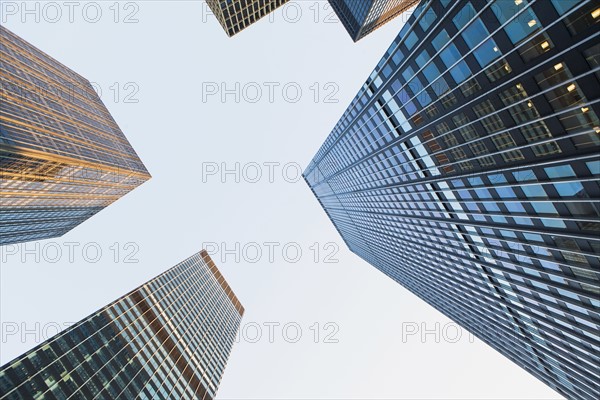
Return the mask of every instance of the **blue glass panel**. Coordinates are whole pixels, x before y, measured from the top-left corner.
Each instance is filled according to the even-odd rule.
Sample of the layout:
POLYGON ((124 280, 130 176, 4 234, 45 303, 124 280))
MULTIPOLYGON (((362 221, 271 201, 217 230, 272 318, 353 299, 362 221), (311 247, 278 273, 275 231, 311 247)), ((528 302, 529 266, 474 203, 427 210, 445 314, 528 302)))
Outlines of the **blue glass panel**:
POLYGON ((432 43, 435 49, 438 51, 446 44, 450 41, 450 38, 446 31, 447 30, 443 30, 433 39, 432 43))
POLYGON ((423 31, 427 31, 429 27, 433 24, 437 17, 435 11, 431 8, 428 9, 428 10, 423 16, 419 22, 420 25, 423 30, 423 31))
POLYGON ((556 219, 554 219, 542 218, 541 221, 546 227, 563 229, 567 227, 566 226, 563 221, 556 219))
POLYGON ((576 5, 582 2, 580 1, 582 0, 551 0, 552 3, 555 8, 560 15, 564 14, 576 5))
MULTIPOLYGON (((504 29, 514 45, 519 42, 536 31, 541 27, 538 19, 534 12, 529 8, 528 8, 506 25, 504 29)), ((492 10, 502 25, 513 17, 519 12, 519 8, 515 6, 514 0, 496 0, 492 6, 492 10)))
POLYGON ((467 79, 471 74, 470 70, 465 62, 460 62, 457 66, 453 68, 450 72, 457 83, 460 83, 467 79))
POLYGON ((397 50, 392 57, 393 62, 397 65, 400 65, 403 59, 404 59, 404 55, 400 49, 397 50))
POLYGON ((550 167, 545 168, 546 174, 552 179, 558 178, 575 177, 576 175, 574 171, 570 165, 560 165, 562 166, 550 167))
POLYGON ((552 203, 548 202, 532 202, 531 204, 535 211, 540 214, 558 214, 556 209, 552 203))
POLYGON ((501 54, 494 40, 490 38, 491 39, 485 40, 489 37, 489 33, 481 21, 477 19, 463 31, 462 36, 465 41, 470 48, 476 48, 473 53, 481 67, 485 67, 494 60, 498 58, 501 54), (481 42, 481 46, 477 47, 481 42))
POLYGON ((473 7, 470 2, 461 9, 453 19, 454 24, 458 30, 462 29, 466 24, 468 24, 471 19, 475 17, 476 13, 475 9, 473 7))
POLYGON ((521 186, 521 190, 524 192, 527 197, 532 198, 536 198, 540 197, 544 198, 548 196, 547 195, 541 185, 528 185, 524 186, 521 186))
POLYGON ((495 188, 496 191, 501 198, 515 198, 517 197, 513 190, 509 187, 498 187, 500 188, 495 188))
POLYGON ((506 202, 505 205, 507 209, 511 212, 514 212, 525 213, 525 209, 524 208, 520 203, 510 202, 506 202))
POLYGON ((423 68, 425 65, 430 59, 429 52, 428 54, 427 50, 423 50, 415 59, 416 62, 419 67, 419 68, 423 68))
POLYGON ((417 35, 413 32, 411 32, 405 40, 404 43, 409 51, 410 50, 414 47, 414 45, 417 43, 418 39, 417 35))
POLYGON ((507 181, 504 175, 502 174, 495 174, 491 175, 488 175, 488 177, 489 181, 493 184, 502 183, 506 183, 507 181))
POLYGON ((600 175, 600 161, 590 161, 592 162, 587 162, 586 164, 588 168, 593 175, 600 175))
POLYGON ((554 186, 560 195, 566 197, 570 197, 574 196, 578 193, 583 190, 583 186, 578 182, 571 182, 567 183, 560 183, 554 184, 554 186))

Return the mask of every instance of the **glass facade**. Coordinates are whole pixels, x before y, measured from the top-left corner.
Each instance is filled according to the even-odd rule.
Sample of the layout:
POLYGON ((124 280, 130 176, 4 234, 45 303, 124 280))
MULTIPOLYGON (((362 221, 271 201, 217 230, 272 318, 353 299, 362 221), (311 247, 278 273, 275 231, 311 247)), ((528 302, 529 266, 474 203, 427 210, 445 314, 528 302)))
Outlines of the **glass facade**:
POLYGON ((0 112, 0 245, 61 236, 150 178, 149 173, 88 81, 0 25, 0 84, 2 105, 0 112))
POLYGON ((588 0, 422 1, 304 172, 304 178, 351 250, 567 398, 599 398, 600 348, 600 159, 600 2, 588 0))
POLYGON ((340 20, 354 41, 359 40, 380 27, 411 7, 419 1, 417 0, 328 0, 340 20))
POLYGON ((206 252, 202 251, 155 278, 0 368, 0 399, 8 399, 214 399, 239 328, 244 309, 206 252))
POLYGON ((284 4, 290 0, 206 0, 209 7, 229 37, 231 37, 284 4))

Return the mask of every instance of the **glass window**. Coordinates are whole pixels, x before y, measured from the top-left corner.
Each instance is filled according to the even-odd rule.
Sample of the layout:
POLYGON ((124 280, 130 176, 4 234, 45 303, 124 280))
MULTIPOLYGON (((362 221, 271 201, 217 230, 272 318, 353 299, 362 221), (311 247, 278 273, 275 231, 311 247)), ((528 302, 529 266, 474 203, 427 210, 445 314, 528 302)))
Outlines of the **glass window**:
POLYGON ((534 209, 537 214, 553 214, 558 215, 558 213, 556 209, 552 203, 548 202, 532 202, 531 205, 534 209))
POLYGON ((576 175, 574 171, 570 165, 563 165, 559 166, 543 168, 550 179, 561 178, 571 177, 575 177, 576 175))
POLYGON ((430 63, 423 71, 423 73, 427 79, 432 85, 431 86, 434 92, 439 96, 440 96, 450 90, 450 89, 445 79, 441 77, 440 71, 434 63, 430 63))
POLYGON ((591 174, 596 175, 600 175, 600 161, 591 161, 586 163, 587 166, 590 171, 591 174))
POLYGON ((495 184, 503 183, 507 183, 507 181, 504 175, 502 174, 494 174, 492 175, 488 175, 488 180, 489 178, 490 183, 495 184))
POLYGON ((425 64, 430 60, 430 56, 427 50, 425 48, 415 59, 415 60, 417 64, 420 69, 424 67, 425 64))
POLYGON ((512 213, 524 213, 526 212, 524 208, 520 203, 510 202, 509 202, 504 203, 504 204, 508 211, 512 213))
POLYGON ((495 108, 489 99, 481 103, 474 106, 473 109, 476 114, 479 118, 483 118, 481 122, 488 133, 493 133, 501 130, 505 128, 505 126, 498 114, 495 112, 495 108))
POLYGON ((472 77, 472 78, 464 82, 460 87, 460 88, 462 92, 465 97, 468 97, 476 93, 480 90, 481 90, 481 85, 480 87, 479 83, 475 77, 472 77))
MULTIPOLYGON (((517 17, 507 24, 504 30, 509 37, 513 44, 515 45, 541 28, 539 20, 531 8, 527 8, 517 17)), ((515 0, 496 0, 491 6, 494 13, 501 24, 504 24, 516 15, 520 11, 518 7, 515 7, 515 0)), ((523 7, 525 2, 520 2, 523 7)))
POLYGON ((500 187, 495 189, 498 194, 502 199, 507 198, 515 198, 517 197, 513 190, 509 187, 500 187))
POLYGON ((494 82, 499 79, 507 75, 512 72, 512 68, 506 60, 502 59, 494 63, 489 67, 485 71, 486 74, 490 82, 494 82))
POLYGON ((517 146, 516 145, 516 144, 509 132, 505 132, 500 134, 492 136, 492 140, 498 150, 501 150, 513 147, 517 146))
POLYGON ((600 7, 597 1, 592 1, 575 11, 571 15, 565 18, 565 23, 572 35, 576 35, 585 31, 589 28, 600 22, 600 7))
POLYGON ((529 185, 521 186, 521 189, 528 198, 546 198, 547 196, 546 192, 545 191, 542 187, 543 186, 539 185, 535 184, 536 185, 529 185))
MULTIPOLYGON (((470 48, 476 48, 473 53, 481 67, 485 67, 500 56, 500 52, 494 40, 490 38, 489 32, 479 18, 472 21, 462 33, 463 39, 470 48)), ((472 7, 471 3, 467 3, 454 19, 454 23, 459 31, 476 15, 476 11, 472 7)))
POLYGON ((418 39, 417 35, 413 32, 411 32, 407 37, 404 42, 408 50, 411 50, 414 46, 417 43, 418 39))
MULTIPOLYGON (((464 61, 459 61, 463 57, 460 53, 455 45, 451 43, 440 53, 440 57, 445 66, 449 68, 456 63, 458 63, 450 72, 457 83, 461 83, 472 74, 470 70, 464 61)), ((443 29, 433 41, 434 46, 438 51, 451 40, 445 29, 444 31, 443 29)))
POLYGON ((392 57, 393 62, 397 65, 399 66, 403 60, 404 59, 404 55, 400 49, 398 49, 394 54, 392 57))
POLYGON ((554 184, 555 188, 560 195, 564 197, 569 197, 576 196, 579 192, 583 191, 583 186, 578 182, 570 182, 566 183, 560 183, 554 184))
POLYGON ((537 181, 537 178, 533 170, 522 170, 520 171, 513 172, 513 174, 514 178, 519 182, 537 181))
POLYGON ((470 20, 474 18, 476 14, 476 12, 471 3, 469 2, 461 9, 453 19, 454 24, 458 30, 462 29, 465 26, 470 22, 470 20))
POLYGON ((430 7, 425 13, 420 20, 419 23, 424 32, 428 30, 428 29, 433 23, 437 18, 437 16, 434 10, 430 7))
POLYGON ((402 75, 404 78, 406 82, 410 81, 414 75, 414 71, 412 67, 408 66, 407 66, 402 73, 402 75))
POLYGON ((562 220, 556 219, 540 218, 542 219, 540 219, 544 226, 551 228, 557 228, 562 229, 566 228, 566 226, 562 220))
POLYGON ((447 44, 450 40, 450 38, 445 29, 444 29, 433 39, 432 44, 436 51, 440 51, 442 47, 447 44))
POLYGON ((448 69, 453 65, 458 62, 458 64, 449 71, 456 82, 457 83, 461 83, 467 79, 471 75, 471 71, 467 65, 464 61, 460 61, 462 56, 454 44, 450 44, 441 52, 440 57, 448 69))
POLYGON ((562 15, 564 14, 576 5, 582 1, 578 0, 551 0, 551 2, 558 13, 562 15))

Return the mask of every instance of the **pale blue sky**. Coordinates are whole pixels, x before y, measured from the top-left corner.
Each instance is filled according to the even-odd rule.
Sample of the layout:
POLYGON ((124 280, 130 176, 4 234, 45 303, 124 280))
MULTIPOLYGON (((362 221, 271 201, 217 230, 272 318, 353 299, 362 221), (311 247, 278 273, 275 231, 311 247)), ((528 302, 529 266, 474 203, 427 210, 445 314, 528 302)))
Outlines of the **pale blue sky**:
POLYGON ((306 166, 402 26, 401 17, 354 45, 340 23, 324 23, 331 11, 323 1, 298 1, 229 39, 201 1, 150 1, 120 4, 116 23, 114 2, 98 2, 102 16, 93 24, 95 6, 83 15, 84 3, 74 10, 72 24, 65 6, 60 17, 40 2, 38 23, 33 15, 3 15, 7 27, 99 86, 104 102, 152 174, 153 179, 62 238, 39 243, 40 262, 20 249, 2 261, 0 316, 3 328, 1 359, 3 364, 37 344, 35 335, 7 335, 14 325, 34 330, 36 322, 49 328, 82 318, 201 249, 203 243, 210 242, 246 249, 246 260, 235 262, 235 255, 215 254, 213 258, 247 310, 243 323, 248 337, 235 345, 218 394, 220 399, 376 398, 559 398, 558 394, 481 342, 470 340, 465 330, 455 344, 429 333, 423 342, 418 334, 403 338, 401 330, 423 324, 449 339, 456 337, 456 327, 445 317, 350 252, 303 181, 292 183, 296 165, 306 166), (219 87, 224 81, 231 90, 238 81, 243 95, 238 104, 232 93, 222 102, 217 94, 203 99, 203 89, 219 87), (215 165, 233 168, 237 162, 246 173, 237 184, 233 176, 202 175, 215 165), (125 243, 135 242, 139 263, 125 263, 125 243), (257 343, 251 343, 255 324, 262 326, 263 336, 257 343), (336 343, 325 343, 325 336, 337 326, 336 343), (268 336, 268 323, 279 323, 271 344, 268 336), (68 256, 68 242, 78 242, 72 263, 68 256), (297 325, 304 333, 297 343, 290 343, 297 325), (263 179, 253 184, 257 164, 262 165, 263 179), (264 253, 257 262, 251 262, 256 250, 256 242, 264 253), (269 182, 266 162, 274 166, 273 183, 269 182), (332 263, 325 262, 325 255, 339 247, 332 263), (115 262, 112 244, 117 242, 122 249, 115 262), (280 328, 288 322, 292 324, 286 340, 280 328), (296 248, 303 250, 299 262, 291 262, 296 248), (123 23, 124 18, 132 13, 138 23, 123 23), (268 258, 268 246, 276 247, 273 262, 268 258), (102 257, 93 262, 95 247, 102 249, 102 257), (296 88, 302 88, 302 96, 293 104, 296 88), (315 322, 319 324, 318 344, 314 339, 315 322), (264 96, 253 104, 259 86, 264 96), (57 247, 64 253, 52 264, 57 247), (285 179, 280 166, 290 165, 285 179), (314 242, 321 249, 315 262, 314 242), (324 102, 327 94, 339 102, 324 102), (88 249, 87 260, 81 249, 88 243, 88 249), (138 89, 136 94, 126 102, 126 95, 138 89), (274 88, 272 103, 269 98, 269 86, 274 88), (121 92, 115 100, 116 81, 121 92), (318 86, 320 101, 313 99, 318 86), (287 244, 287 260, 281 249, 287 244))

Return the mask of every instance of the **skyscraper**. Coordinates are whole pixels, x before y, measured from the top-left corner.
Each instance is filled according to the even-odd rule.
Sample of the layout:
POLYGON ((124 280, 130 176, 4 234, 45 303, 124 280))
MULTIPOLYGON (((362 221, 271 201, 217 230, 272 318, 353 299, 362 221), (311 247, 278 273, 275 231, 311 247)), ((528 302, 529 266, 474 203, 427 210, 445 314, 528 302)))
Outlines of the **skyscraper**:
POLYGON ((0 399, 135 399, 214 399, 245 310, 206 252, 202 251, 155 278, 0 368, 0 399))
POLYGON ((0 25, 0 85, 1 89, 0 128, 0 245, 61 236, 150 178, 149 173, 88 81, 0 25))
POLYGON ((273 11, 287 2, 289 0, 206 0, 209 7, 229 37, 231 37, 273 11))
POLYGON ((328 0, 340 20, 354 41, 358 41, 367 35, 385 24, 417 3, 419 0, 328 0))
POLYGON ((600 364, 600 234, 600 163, 598 155, 600 148, 600 3, 588 0, 499 0, 491 1, 442 0, 421 2, 303 174, 318 200, 352 251, 477 336, 567 398, 599 398, 600 364))

